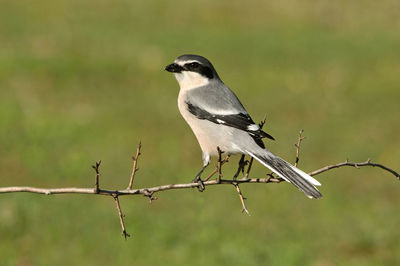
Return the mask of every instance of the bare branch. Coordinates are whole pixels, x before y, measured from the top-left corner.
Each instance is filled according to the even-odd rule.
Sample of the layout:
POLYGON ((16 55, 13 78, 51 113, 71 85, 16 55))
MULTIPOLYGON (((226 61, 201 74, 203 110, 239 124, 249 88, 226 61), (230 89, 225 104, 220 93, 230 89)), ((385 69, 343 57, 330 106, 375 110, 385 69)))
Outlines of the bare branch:
POLYGON ((92 165, 92 167, 95 171, 96 172, 95 179, 95 185, 94 189, 95 193, 98 193, 99 189, 99 178, 100 174, 99 171, 99 167, 101 163, 101 160, 99 160, 99 161, 94 164, 96 165, 92 165))
POLYGON ((235 185, 236 190, 238 193, 242 206, 242 212, 248 213, 246 214, 250 216, 250 214, 245 204, 245 198, 244 198, 239 186, 237 183, 233 183, 234 187, 235 185))
POLYGON ((294 166, 297 167, 298 165, 299 160, 299 156, 300 146, 303 139, 304 141, 305 137, 302 136, 302 134, 304 131, 303 129, 299 131, 298 140, 296 145, 295 143, 296 151, 296 158, 294 166))
POLYGON ((119 216, 121 226, 122 230, 122 233, 121 233, 124 237, 125 239, 130 236, 127 232, 125 227, 124 220, 125 215, 123 214, 120 206, 119 199, 117 195, 114 195, 113 197, 115 201, 119 216))
POLYGON ((138 159, 141 154, 140 152, 141 148, 141 142, 139 142, 137 149, 137 151, 135 157, 132 157, 133 161, 132 173, 131 174, 130 181, 128 187, 128 189, 132 189, 133 184, 135 175, 138 170, 137 165, 138 159))
MULTIPOLYGON (((0 187, 0 193, 30 192, 31 193, 50 195, 59 194, 95 194, 108 196, 112 196, 117 195, 117 196, 134 195, 142 195, 147 196, 151 193, 162 192, 162 191, 179 189, 196 188, 198 187, 198 183, 184 183, 180 184, 171 184, 152 187, 146 188, 134 189, 114 190, 100 189, 96 194, 93 188, 76 188, 72 187, 60 188, 40 188, 23 186, 5 187, 0 187)), ((232 185, 235 182, 239 184, 246 183, 252 184, 261 183, 275 183, 282 182, 277 178, 266 177, 268 178, 257 178, 247 179, 229 180, 221 179, 219 184, 217 180, 211 180, 203 182, 205 186, 209 186, 223 184, 228 184, 232 185)))
MULTIPOLYGON (((40 188, 23 186, 5 187, 0 187, 0 193, 28 192, 33 193, 49 195, 58 194, 94 194, 110 196, 116 195, 120 196, 129 195, 143 195, 147 196, 150 193, 163 192, 161 191, 180 189, 194 188, 198 187, 198 183, 183 183, 181 184, 171 184, 152 187, 147 188, 118 190, 113 190, 99 189, 97 194, 93 188, 76 188, 72 187, 64 188, 40 188)), ((359 163, 351 162, 345 162, 333 165, 329 165, 320 169, 310 172, 309 175, 314 176, 335 168, 338 168, 346 166, 359 167, 367 166, 378 167, 392 174, 400 180, 400 174, 394 170, 381 164, 372 162, 368 159, 367 161, 359 163)), ((282 179, 269 176, 265 178, 254 178, 248 179, 244 178, 235 180, 221 179, 219 184, 217 180, 204 181, 204 185, 208 186, 228 184, 232 185, 233 183, 242 184, 246 183, 250 184, 269 183, 278 183, 282 182, 282 179)))
MULTIPOLYGON (((219 167, 218 164, 217 164, 216 168, 212 171, 208 177, 203 180, 206 181, 207 181, 218 172, 219 167)), ((228 155, 224 158, 225 159, 221 161, 221 166, 229 161, 230 157, 230 155, 228 155)))
POLYGON ((363 166, 369 166, 376 167, 380 168, 389 172, 395 176, 400 180, 400 174, 392 169, 378 163, 372 163, 370 159, 368 157, 367 161, 360 163, 350 162, 347 160, 344 162, 332 165, 329 165, 309 173, 310 176, 314 176, 322 173, 335 168, 341 168, 339 167, 349 166, 354 167, 358 169, 363 166))
MULTIPOLYGON (((123 235, 126 239, 129 235, 126 231, 124 221, 124 216, 121 210, 119 200, 119 196, 130 195, 142 195, 150 199, 150 203, 157 198, 153 194, 167 190, 197 188, 199 183, 171 184, 144 188, 132 189, 135 175, 138 169, 137 164, 138 158, 140 154, 141 144, 139 142, 136 155, 133 159, 133 167, 128 188, 123 190, 115 190, 101 189, 99 186, 99 179, 100 175, 99 168, 101 161, 96 162, 96 164, 92 166, 96 173, 95 180, 95 184, 94 188, 77 188, 73 187, 61 188, 42 188, 22 186, 6 187, 0 187, 0 193, 26 192, 49 195, 58 194, 85 194, 111 196, 114 198, 118 212, 123 235)), ((277 178, 272 174, 267 174, 267 178, 248 178, 249 173, 253 162, 253 158, 251 158, 246 174, 242 179, 222 179, 222 166, 229 161, 229 155, 222 160, 222 152, 218 147, 218 163, 215 170, 204 180, 204 186, 221 185, 227 184, 235 186, 237 192, 241 201, 242 207, 242 212, 249 214, 245 204, 245 200, 239 186, 241 184, 279 183, 285 180, 281 178, 277 178), (218 173, 216 180, 208 180, 217 173, 218 173)), ((309 173, 312 176, 317 175, 335 168, 347 166, 358 168, 365 166, 377 167, 389 172, 400 179, 400 174, 394 170, 388 167, 378 163, 372 163, 369 158, 367 161, 359 163, 346 161, 338 164, 330 165, 324 167, 309 173)), ((296 147, 296 166, 299 161, 299 152, 301 142, 304 138, 302 135, 303 131, 300 130, 296 147)), ((260 124, 260 129, 265 123, 265 118, 260 124)))

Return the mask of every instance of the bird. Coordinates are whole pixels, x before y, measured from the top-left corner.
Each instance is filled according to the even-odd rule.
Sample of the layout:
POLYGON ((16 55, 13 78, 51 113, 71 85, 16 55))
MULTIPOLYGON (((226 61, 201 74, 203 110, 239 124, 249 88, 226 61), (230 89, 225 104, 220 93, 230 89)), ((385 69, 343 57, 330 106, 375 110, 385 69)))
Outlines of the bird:
POLYGON ((166 71, 173 73, 180 87, 178 98, 178 108, 181 114, 191 128, 199 143, 202 153, 203 166, 192 182, 199 182, 204 185, 201 180, 201 175, 209 164, 212 156, 218 155, 218 148, 230 155, 239 154, 251 156, 278 176, 295 186, 309 198, 321 199, 322 195, 316 187, 322 185, 317 180, 268 150, 261 139, 265 138, 274 139, 271 135, 263 131, 253 120, 233 91, 222 81, 211 62, 203 56, 191 54, 184 54, 165 67, 166 71))

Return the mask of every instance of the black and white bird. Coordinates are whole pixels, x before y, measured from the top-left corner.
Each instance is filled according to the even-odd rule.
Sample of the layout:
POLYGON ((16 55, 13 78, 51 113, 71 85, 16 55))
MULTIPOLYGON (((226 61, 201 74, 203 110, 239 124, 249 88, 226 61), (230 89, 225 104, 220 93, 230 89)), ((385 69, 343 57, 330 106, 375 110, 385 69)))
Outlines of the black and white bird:
POLYGON ((294 185, 310 198, 321 198, 321 194, 315 186, 321 185, 317 180, 275 155, 265 148, 262 138, 274 139, 265 132, 254 122, 237 97, 222 81, 211 63, 203 56, 186 54, 178 57, 173 63, 166 66, 164 70, 174 73, 180 87, 178 99, 178 105, 180 112, 193 131, 201 147, 203 160, 203 166, 193 182, 201 182, 200 176, 210 161, 210 157, 218 154, 217 147, 229 154, 243 154, 253 157, 280 177, 294 185))

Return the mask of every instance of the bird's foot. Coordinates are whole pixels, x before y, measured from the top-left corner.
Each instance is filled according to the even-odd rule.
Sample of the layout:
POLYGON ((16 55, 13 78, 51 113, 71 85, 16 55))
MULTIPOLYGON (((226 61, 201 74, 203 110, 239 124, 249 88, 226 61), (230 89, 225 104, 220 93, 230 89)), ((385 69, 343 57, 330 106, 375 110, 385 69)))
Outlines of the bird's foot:
POLYGON ((199 192, 203 192, 205 190, 205 186, 203 181, 201 179, 199 175, 198 175, 193 179, 192 183, 198 183, 198 187, 197 187, 199 191, 199 192))
POLYGON ((245 166, 250 162, 247 160, 245 160, 245 155, 242 155, 241 158, 238 163, 238 167, 237 171, 233 177, 234 180, 236 180, 241 171, 244 175, 244 170, 245 166))

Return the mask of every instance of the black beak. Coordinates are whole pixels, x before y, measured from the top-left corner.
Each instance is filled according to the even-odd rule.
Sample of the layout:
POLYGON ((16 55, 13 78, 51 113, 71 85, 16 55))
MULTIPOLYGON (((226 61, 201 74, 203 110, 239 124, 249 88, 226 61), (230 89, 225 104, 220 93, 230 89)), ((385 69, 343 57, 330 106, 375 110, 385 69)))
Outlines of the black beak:
POLYGON ((166 71, 174 73, 181 73, 184 69, 183 67, 175 63, 174 63, 167 65, 165 68, 166 71))

